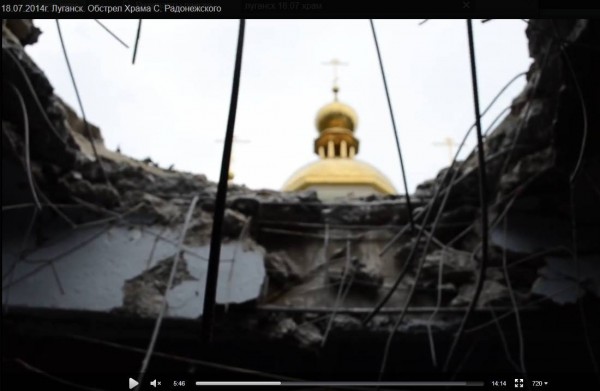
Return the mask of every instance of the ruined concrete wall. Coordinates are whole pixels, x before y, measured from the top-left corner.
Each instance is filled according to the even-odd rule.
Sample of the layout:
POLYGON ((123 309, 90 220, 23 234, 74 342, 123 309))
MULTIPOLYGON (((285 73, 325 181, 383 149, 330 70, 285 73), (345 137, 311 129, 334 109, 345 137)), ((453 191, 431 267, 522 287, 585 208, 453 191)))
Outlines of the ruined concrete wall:
MULTIPOLYGON (((3 24, 2 196, 3 202, 3 301, 5 308, 10 306, 97 311, 114 311, 142 316, 156 316, 162 304, 169 268, 177 252, 177 243, 184 217, 193 196, 200 196, 200 206, 194 210, 190 229, 186 232, 178 276, 169 298, 169 316, 198 317, 202 309, 208 250, 216 185, 202 176, 159 168, 150 161, 138 161, 104 148, 100 129, 92 124, 87 124, 53 92, 53 88, 41 69, 29 57, 22 45, 34 42, 40 31, 28 20, 11 20, 3 24), (99 155, 93 154, 92 141, 99 155), (89 140, 86 127, 92 131, 89 140)), ((217 303, 237 303, 255 299, 260 294, 264 278, 263 250, 249 238, 240 238, 248 218, 229 208, 225 217, 220 286, 217 296, 217 303)), ((248 193, 247 189, 232 185, 230 194, 248 193)))
MULTIPOLYGON (((600 256, 600 247, 596 237, 600 237, 600 136, 600 116, 595 108, 600 104, 600 55, 597 49, 600 24, 595 20, 531 20, 527 29, 530 55, 534 60, 527 74, 527 84, 522 93, 514 99, 510 114, 485 139, 485 151, 487 168, 487 184, 492 204, 489 211, 492 228, 491 266, 497 271, 502 264, 503 248, 510 264, 532 256, 532 261, 515 264, 512 272, 521 285, 518 289, 524 295, 530 295, 534 281, 533 293, 544 293, 551 297, 548 289, 538 290, 544 279, 544 272, 538 277, 540 267, 545 265, 544 254, 555 254, 572 268, 576 266, 571 251, 574 247, 572 227, 576 226, 577 246, 581 262, 596 263, 600 256)), ((460 228, 448 237, 457 237, 453 244, 455 248, 480 256, 481 237, 477 157, 475 151, 463 162, 459 162, 445 178, 448 169, 442 170, 436 179, 422 184, 416 192, 422 195, 432 195, 437 188, 447 188, 451 175, 456 173, 456 180, 441 218, 441 222, 464 221, 473 225, 468 233, 459 237, 460 228)), ((597 275, 590 278, 589 286, 597 285, 597 275)))
MULTIPOLYGON (((580 259, 583 265, 597 264, 600 181, 598 123, 599 83, 598 34, 598 21, 562 21, 532 20, 528 28, 532 64, 524 91, 514 100, 510 114, 485 140, 488 184, 491 196, 492 260, 480 306, 510 304, 508 285, 502 269, 503 251, 511 265, 519 305, 534 303, 538 295, 553 297, 546 281, 556 281, 556 275, 572 277, 570 177, 580 160, 574 195, 580 259), (558 249, 556 261, 535 254, 558 249), (587 109, 584 122, 582 101, 587 109), (508 216, 505 230, 502 217, 508 216), (533 255, 533 261, 521 262, 533 255)), ((3 241, 18 254, 30 220, 32 228, 25 250, 38 250, 54 238, 47 226, 63 233, 103 220, 122 229, 151 228, 156 231, 179 232, 192 197, 201 197, 185 239, 185 248, 205 251, 211 232, 216 185, 202 176, 157 167, 150 159, 139 161, 104 148, 100 129, 92 125, 92 139, 98 151, 99 161, 94 154, 80 118, 54 94, 51 84, 24 51, 23 44, 33 42, 34 29, 29 23, 3 23, 3 206, 3 241), (30 160, 26 158, 22 107, 12 85, 23 95, 28 121, 30 160), (40 199, 44 207, 31 218, 34 192, 40 199), (23 32, 10 29, 14 26, 30 26, 23 32)), ((252 278, 252 298, 260 306, 324 307, 343 306, 368 310, 385 294, 405 263, 415 241, 413 231, 394 244, 384 256, 379 255, 395 234, 405 227, 409 218, 403 197, 372 197, 324 203, 313 192, 293 193, 255 191, 232 184, 229 189, 223 234, 226 244, 247 242, 265 256, 266 281, 259 294, 252 278), (342 301, 337 300, 339 287, 352 286, 342 301), (346 262, 346 238, 351 237, 350 260, 346 262)), ((449 171, 457 177, 437 226, 430 220, 425 225, 435 238, 425 254, 423 249, 426 236, 418 245, 416 260, 422 260, 422 277, 416 280, 416 261, 387 307, 396 308, 404 304, 409 287, 418 285, 412 306, 435 306, 441 293, 441 307, 464 307, 472 297, 481 239, 476 153, 449 171), (443 284, 438 288, 438 270, 443 265, 443 284)), ((118 274, 120 307, 112 301, 110 307, 152 317, 163 293, 164 267, 169 266, 168 254, 161 254, 162 266, 140 262, 134 272, 118 274)), ((448 188, 449 180, 443 181, 448 168, 436 178, 421 185, 414 197, 417 217, 425 208, 437 188, 448 188)), ((180 285, 203 281, 188 259, 182 266, 180 285)), ((303 316, 277 319, 276 324, 296 330, 286 318, 301 324, 303 316)), ((46 268, 44 283, 56 289, 52 268, 46 268)), ((153 248, 146 245, 129 250, 146 254, 153 248)), ((355 324, 358 318, 346 315, 345 324, 355 324)), ((588 286, 597 287, 596 277, 590 277, 588 286)), ((15 257, 6 256, 9 266, 16 263, 15 257)), ((111 262, 126 262, 119 254, 111 262)), ((19 273, 33 271, 30 264, 19 273)), ((24 289, 22 296, 30 295, 31 289, 24 289)), ((433 216, 442 203, 437 200, 433 216)), ((575 300, 564 295, 562 301, 575 300)))
MULTIPOLYGON (((417 218, 415 230, 406 229, 409 217, 403 197, 370 197, 325 204, 312 192, 285 194, 273 191, 256 191, 233 185, 229 188, 217 298, 225 314, 217 319, 214 345, 198 349, 197 317, 201 315, 216 186, 204 177, 157 167, 150 159, 138 161, 103 147, 100 128, 92 127, 92 135, 107 177, 102 172, 78 117, 54 95, 51 84, 22 48, 39 34, 30 21, 3 21, 2 214, 3 363, 25 359, 54 375, 73 370, 88 374, 93 362, 80 357, 95 358, 98 371, 137 371, 142 357, 114 348, 113 340, 146 349, 155 319, 166 299, 167 313, 157 348, 178 356, 173 360, 154 358, 165 372, 223 376, 222 368, 206 370, 203 363, 220 363, 272 373, 317 376, 343 371, 344 379, 368 372, 378 376, 384 349, 411 288, 416 292, 391 344, 387 369, 426 377, 441 372, 440 365, 474 292, 475 277, 480 265, 481 233, 476 154, 450 170, 458 176, 437 224, 417 218), (407 274, 381 314, 365 326, 361 320, 388 291, 401 270, 408 265, 407 274), (180 250, 177 246, 187 209, 194 195, 201 197, 180 250), (181 255, 172 290, 166 293, 166 284, 176 255, 181 255), (24 96, 30 145, 25 142, 24 114, 15 87, 24 96), (405 234, 382 255, 382 250, 403 230, 405 234), (64 337, 70 333, 90 337, 88 341, 64 337), (414 238, 422 225, 427 232, 419 242, 414 238), (42 209, 33 203, 37 192, 42 209), (406 264, 414 248, 413 262, 406 264)), ((491 201, 491 260, 479 302, 455 356, 466 372, 488 374, 493 371, 520 372, 514 361, 520 343, 529 373, 572 373, 574 379, 590 368, 589 352, 598 353, 600 324, 597 314, 600 282, 599 219, 600 208, 599 131, 599 21, 531 20, 527 31, 533 61, 524 91, 514 100, 511 113, 485 140, 491 201), (581 320, 588 315, 589 346, 585 346, 581 320), (519 335, 514 322, 515 305, 519 309, 522 323, 519 335), (573 182, 569 180, 579 159, 581 169, 573 182)), ((422 214, 437 189, 449 189, 444 170, 436 178, 421 185, 415 196, 415 217, 422 214)), ((440 210, 441 200, 434 202, 433 216, 440 210)))

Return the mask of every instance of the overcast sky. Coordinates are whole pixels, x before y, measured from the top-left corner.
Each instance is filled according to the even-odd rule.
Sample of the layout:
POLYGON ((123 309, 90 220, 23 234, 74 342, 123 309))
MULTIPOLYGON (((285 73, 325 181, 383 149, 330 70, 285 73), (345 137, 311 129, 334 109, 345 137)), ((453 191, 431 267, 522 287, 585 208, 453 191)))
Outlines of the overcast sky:
MULTIPOLYGON (((205 174, 212 180, 218 179, 221 157, 228 112, 239 21, 235 20, 144 20, 136 64, 130 64, 138 20, 101 20, 131 47, 127 50, 92 20, 61 20, 61 26, 88 120, 100 127, 107 146, 139 159, 149 157, 164 167, 174 164, 176 169, 205 174)), ((373 39, 368 20, 247 20, 240 92, 235 133, 238 138, 249 142, 235 144, 233 167, 236 182, 254 188, 279 189, 296 169, 317 158, 313 151, 313 141, 317 134, 314 124, 316 110, 332 100, 332 68, 322 64, 336 57, 349 64, 339 71, 340 100, 354 107, 360 117, 356 135, 362 143, 358 158, 374 165, 388 176, 398 191, 402 193, 402 181, 393 132, 373 39)), ((449 137, 459 142, 474 119, 466 27, 464 20, 431 20, 420 26, 418 20, 376 20, 375 24, 386 71, 410 189, 432 176, 449 163, 447 148, 433 145, 449 137)), ((501 87, 516 74, 527 70, 531 61, 528 56, 524 22, 520 20, 494 20, 486 23, 474 22, 481 106, 485 107, 501 87)), ((44 33, 37 44, 26 49, 46 73, 58 94, 80 113, 61 49, 54 20, 35 20, 44 33)), ((525 82, 523 77, 508 90, 484 119, 484 127, 522 90, 525 82)), ((476 139, 473 133, 464 155, 473 148, 476 139)))

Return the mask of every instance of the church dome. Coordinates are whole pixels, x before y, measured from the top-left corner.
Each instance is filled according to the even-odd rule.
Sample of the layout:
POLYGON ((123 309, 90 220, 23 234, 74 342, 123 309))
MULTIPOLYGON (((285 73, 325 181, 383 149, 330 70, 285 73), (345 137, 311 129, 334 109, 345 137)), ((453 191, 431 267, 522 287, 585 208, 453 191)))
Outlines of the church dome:
POLYGON ((354 109, 347 105, 337 101, 335 101, 322 107, 318 112, 316 118, 316 126, 319 132, 322 132, 327 129, 334 128, 340 128, 352 131, 357 127, 358 121, 358 117, 354 109))
POLYGON ((396 190, 384 174, 368 163, 354 159, 359 150, 359 141, 354 134, 358 121, 358 117, 354 109, 347 105, 338 101, 339 88, 334 84, 334 101, 322 107, 318 112, 316 118, 316 126, 319 132, 318 136, 314 141, 314 152, 319 156, 319 160, 309 164, 296 171, 283 186, 283 191, 315 190, 319 198, 323 200, 331 200, 347 196, 364 196, 374 194, 395 194, 396 190))
POLYGON ((333 158, 329 159, 322 159, 309 164, 301 168, 294 173, 283 186, 283 191, 295 191, 326 185, 341 186, 339 185, 366 187, 371 188, 383 194, 395 194, 396 190, 384 174, 369 164, 356 159, 340 158, 333 158))

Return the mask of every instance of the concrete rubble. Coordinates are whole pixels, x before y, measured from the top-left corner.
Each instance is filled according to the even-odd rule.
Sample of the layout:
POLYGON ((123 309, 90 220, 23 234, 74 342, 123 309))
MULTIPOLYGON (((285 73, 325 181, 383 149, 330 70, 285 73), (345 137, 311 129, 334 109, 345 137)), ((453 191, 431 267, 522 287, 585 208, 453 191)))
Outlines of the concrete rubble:
MULTIPOLYGON (((40 32, 30 20, 3 21, 2 45, 3 109, 2 125, 3 207, 3 296, 6 306, 68 310, 87 310, 154 319, 163 305, 167 279, 177 251, 176 245, 189 203, 196 194, 201 199, 186 233, 169 304, 168 317, 194 320, 200 318, 216 185, 201 175, 175 171, 131 158, 104 147, 100 128, 90 124, 90 136, 80 117, 57 96, 43 71, 29 58, 23 45, 34 44, 40 32), (28 114, 31 161, 26 161, 22 109, 11 85, 23 95, 28 114), (12 205, 35 203, 28 181, 28 164, 42 208, 29 229, 33 207, 11 208, 12 205), (85 242, 85 252, 60 255, 85 242), (94 141, 100 160, 95 159, 88 136, 94 141)), ((553 43, 553 23, 545 20, 532 20, 527 29, 533 61, 524 91, 514 99, 510 114, 485 138, 492 220, 490 266, 477 309, 511 306, 511 289, 519 306, 538 309, 600 297, 600 152, 599 112, 600 58, 588 45, 598 46, 599 21, 567 20, 557 23, 563 46, 553 43), (576 80, 588 108, 588 132, 574 194, 577 247, 585 277, 577 277, 572 248, 569 178, 579 159, 582 134, 581 107, 576 80), (575 78, 564 60, 568 54, 575 78), (586 280, 578 289, 573 281, 586 280), (505 263, 511 279, 506 282, 505 263)), ((314 308, 339 309, 331 321, 332 331, 373 333, 390 330, 394 314, 383 312, 366 326, 361 320, 385 295, 402 269, 416 239, 410 232, 382 255, 381 251, 410 220, 404 197, 370 197, 331 204, 321 202, 314 192, 282 193, 230 184, 223 231, 224 243, 217 301, 221 308, 238 305, 255 326, 254 332, 314 350, 322 344, 328 320, 315 318, 314 308)), ((415 260, 423 259, 421 278, 415 279, 419 263, 415 261, 383 310, 401 309, 413 284, 417 287, 410 308, 461 309, 471 301, 480 260, 481 235, 476 153, 419 186, 413 197, 416 215, 425 209, 438 188, 447 189, 450 175, 457 177, 425 255, 425 236, 417 247, 415 260)), ((408 333, 426 330, 428 316, 409 313, 399 331, 408 333)), ((453 328, 461 316, 438 315, 433 322, 439 332, 453 328)), ((433 205, 434 216, 441 206, 440 197, 433 205)))

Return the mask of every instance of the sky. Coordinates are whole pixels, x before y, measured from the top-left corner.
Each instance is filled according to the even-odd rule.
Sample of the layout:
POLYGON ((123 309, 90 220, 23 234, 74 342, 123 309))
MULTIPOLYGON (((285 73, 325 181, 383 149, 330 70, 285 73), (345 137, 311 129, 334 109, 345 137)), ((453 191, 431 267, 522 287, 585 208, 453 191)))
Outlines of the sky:
MULTIPOLYGON (((60 25, 88 121, 100 127, 106 146, 138 159, 150 158, 161 166, 205 175, 214 182, 218 179, 229 107, 239 20, 144 20, 135 65, 131 62, 138 20, 100 20, 128 45, 128 50, 92 20, 61 20, 60 25)), ((314 121, 318 108, 332 101, 333 70, 324 63, 336 58, 348 64, 339 68, 340 101, 351 105, 358 113, 359 121, 355 134, 362 144, 357 158, 373 165, 385 174, 400 193, 404 192, 393 130, 369 20, 252 20, 247 19, 235 135, 241 141, 234 145, 232 168, 236 183, 255 189, 279 189, 294 171, 317 158, 313 151, 313 141, 317 135, 314 121)), ((401 20, 387 19, 375 21, 410 191, 449 164, 448 147, 435 145, 449 137, 459 142, 475 119, 465 20, 401 20)), ((523 20, 493 20, 485 23, 474 21, 475 44, 480 100, 482 110, 510 79, 530 67, 523 20)), ((55 20, 36 20, 35 24, 44 32, 37 43, 26 50, 44 71, 60 96, 80 114, 75 94, 61 48, 55 20)), ((482 120, 484 129, 523 89, 526 78, 521 78, 510 87, 482 120)), ((464 158, 477 142, 473 132, 460 156, 464 158)))

